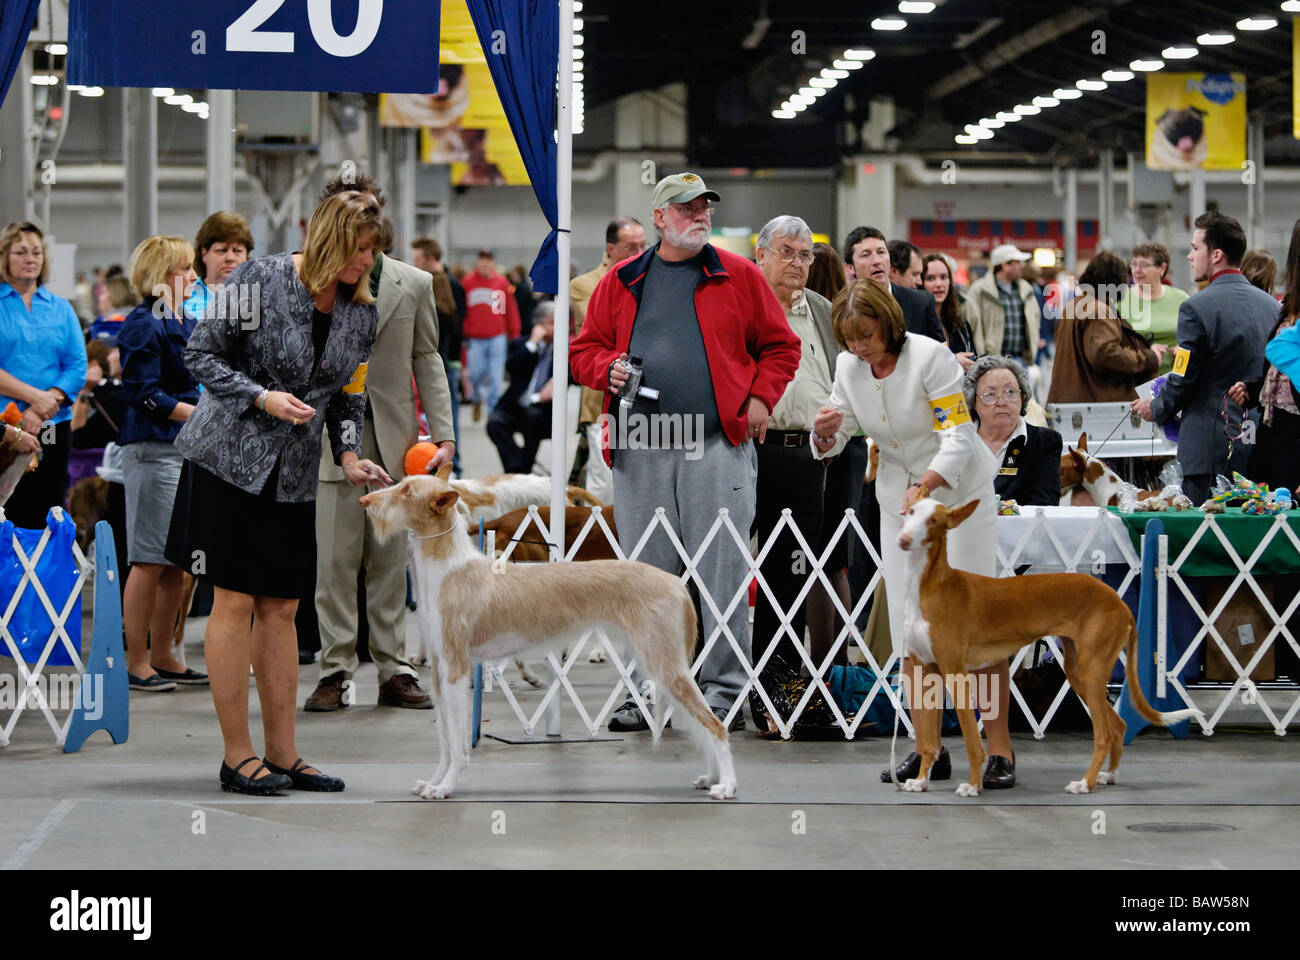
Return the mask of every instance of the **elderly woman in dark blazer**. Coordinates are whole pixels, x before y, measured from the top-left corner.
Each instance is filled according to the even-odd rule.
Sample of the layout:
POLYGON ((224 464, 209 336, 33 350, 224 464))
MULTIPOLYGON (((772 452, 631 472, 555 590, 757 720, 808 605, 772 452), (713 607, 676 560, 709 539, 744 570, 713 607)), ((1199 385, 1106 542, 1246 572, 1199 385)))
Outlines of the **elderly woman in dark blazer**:
POLYGON ((219 775, 224 790, 263 796, 287 787, 323 791, 343 790, 344 783, 307 765, 295 752, 294 733, 298 666, 294 621, 297 603, 316 567, 315 502, 323 423, 327 429, 334 458, 351 484, 392 483, 380 466, 359 457, 365 408, 366 365, 379 322, 368 281, 381 231, 380 211, 371 198, 356 191, 326 198, 311 216, 304 251, 248 261, 235 270, 209 305, 185 349, 186 364, 206 389, 175 443, 185 458, 167 545, 167 558, 212 581, 215 599, 205 638, 206 665, 226 751, 219 775), (260 763, 252 748, 248 724, 248 675, 250 660, 258 680, 266 751, 260 763))
POLYGON ((967 372, 963 387, 967 405, 976 423, 979 436, 993 455, 998 468, 994 478, 995 493, 1003 500, 1014 500, 1020 505, 1054 506, 1060 503, 1060 462, 1063 446, 1060 433, 1028 424, 1024 419, 1031 394, 1025 369, 1016 359, 1004 356, 986 356, 975 361, 967 372))

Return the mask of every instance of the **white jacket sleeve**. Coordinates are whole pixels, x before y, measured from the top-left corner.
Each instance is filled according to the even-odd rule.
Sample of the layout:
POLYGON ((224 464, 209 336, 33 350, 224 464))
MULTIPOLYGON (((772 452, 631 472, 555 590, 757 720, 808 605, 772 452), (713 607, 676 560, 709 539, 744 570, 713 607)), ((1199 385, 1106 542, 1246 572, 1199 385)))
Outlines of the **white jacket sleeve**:
POLYGON ((818 459, 840 455, 847 441, 859 431, 859 421, 852 407, 850 396, 851 390, 848 380, 854 366, 851 362, 852 355, 842 350, 837 359, 829 406, 837 408, 845 414, 840 428, 836 433, 835 444, 831 449, 823 453, 812 443, 813 458, 818 459))
POLYGON ((941 475, 951 488, 957 486, 959 476, 976 452, 976 444, 982 443, 965 402, 962 388, 964 377, 957 359, 947 350, 935 350, 926 364, 923 379, 923 388, 930 405, 933 421, 933 429, 941 433, 939 450, 927 468, 941 475))

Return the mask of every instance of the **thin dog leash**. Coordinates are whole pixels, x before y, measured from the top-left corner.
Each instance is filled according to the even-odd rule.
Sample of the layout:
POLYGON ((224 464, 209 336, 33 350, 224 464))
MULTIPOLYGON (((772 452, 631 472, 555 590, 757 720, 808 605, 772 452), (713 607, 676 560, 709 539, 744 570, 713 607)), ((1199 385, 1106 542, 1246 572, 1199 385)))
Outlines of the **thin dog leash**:
POLYGON ((1097 450, 1089 452, 1095 457, 1099 456, 1100 451, 1114 434, 1124 423, 1131 415, 1131 413, 1125 413, 1108 435, 1096 449, 1097 450))

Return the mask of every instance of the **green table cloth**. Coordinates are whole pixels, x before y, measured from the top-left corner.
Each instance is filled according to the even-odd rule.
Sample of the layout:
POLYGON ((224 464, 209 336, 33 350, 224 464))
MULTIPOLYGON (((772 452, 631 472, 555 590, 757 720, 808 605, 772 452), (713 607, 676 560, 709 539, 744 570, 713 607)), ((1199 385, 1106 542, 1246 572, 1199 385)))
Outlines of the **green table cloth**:
MULTIPOLYGON (((1153 519, 1161 520, 1169 540, 1169 563, 1174 563, 1207 516, 1202 510, 1121 513, 1112 507, 1124 523, 1136 550, 1140 551, 1142 538, 1147 522, 1153 519)), ((1276 516, 1252 516, 1243 514, 1241 508, 1232 507, 1223 514, 1213 515, 1215 523, 1244 563, 1278 522, 1276 516)), ((1179 571, 1184 576, 1234 576, 1238 571, 1215 532, 1206 529, 1179 571)), ((1277 530, 1251 571, 1256 574, 1300 573, 1300 555, 1284 530, 1277 530)), ((1287 511, 1287 522, 1300 540, 1300 511, 1287 511)))

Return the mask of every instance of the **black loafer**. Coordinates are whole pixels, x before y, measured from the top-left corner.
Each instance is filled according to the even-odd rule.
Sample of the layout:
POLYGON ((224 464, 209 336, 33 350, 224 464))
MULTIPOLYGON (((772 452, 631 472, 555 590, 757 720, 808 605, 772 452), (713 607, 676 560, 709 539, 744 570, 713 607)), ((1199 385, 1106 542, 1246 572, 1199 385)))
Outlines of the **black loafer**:
POLYGON ((174 672, 155 667, 157 675, 165 681, 183 685, 205 685, 210 682, 207 674, 201 673, 187 667, 183 672, 174 672))
POLYGON ((301 758, 297 758, 292 767, 286 770, 275 765, 268 760, 263 761, 265 766, 274 774, 284 775, 292 782, 288 785, 294 789, 321 792, 339 792, 344 790, 345 784, 341 779, 320 773, 312 774, 304 772, 309 765, 301 758))
MULTIPOLYGON (((897 779, 900 784, 910 779, 915 779, 919 776, 921 765, 921 756, 913 751, 896 769, 897 779)), ((931 768, 929 779, 933 781, 946 780, 950 779, 952 772, 951 760, 947 748, 941 748, 940 755, 931 768)), ((880 780, 884 783, 892 783, 890 772, 887 767, 880 773, 880 780)))
POLYGON ((223 791, 256 796, 266 796, 276 794, 280 790, 289 787, 292 781, 289 776, 275 770, 267 764, 261 764, 253 770, 250 776, 240 775, 238 771, 259 758, 252 756, 240 762, 233 770, 222 760, 219 777, 223 791), (271 771, 267 776, 258 779, 254 779, 264 765, 271 771))
POLYGON ((988 789, 1000 789, 1011 788, 1016 785, 1015 764, 1014 756, 1009 760, 1004 757, 994 755, 989 757, 983 776, 983 788, 988 789))

